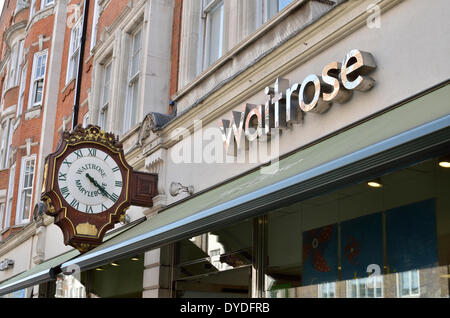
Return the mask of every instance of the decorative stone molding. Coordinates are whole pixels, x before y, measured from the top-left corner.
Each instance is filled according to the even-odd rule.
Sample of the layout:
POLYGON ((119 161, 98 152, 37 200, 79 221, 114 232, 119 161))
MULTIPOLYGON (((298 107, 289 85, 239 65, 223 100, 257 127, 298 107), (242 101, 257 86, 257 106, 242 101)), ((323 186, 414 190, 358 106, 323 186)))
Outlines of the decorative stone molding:
POLYGON ((24 0, 17 0, 15 12, 14 10, 14 16, 15 16, 20 12, 25 9, 29 7, 29 5, 28 1, 24 0))
POLYGON ((139 130, 138 145, 142 147, 145 143, 143 142, 153 134, 159 135, 158 131, 175 117, 172 115, 167 115, 159 113, 154 112, 147 114, 142 122, 139 130))
POLYGON ((21 21, 12 25, 5 31, 4 38, 9 49, 11 48, 11 39, 14 38, 16 33, 21 31, 24 30, 27 24, 27 21, 21 21))
POLYGON ((158 196, 153 198, 153 207, 145 211, 144 214, 148 217, 157 213, 164 208, 167 204, 167 199, 165 186, 166 174, 166 169, 165 162, 167 159, 167 149, 160 148, 155 152, 148 156, 145 160, 145 169, 149 172, 158 174, 158 196))
POLYGON ((30 109, 25 112, 25 120, 30 120, 39 117, 41 114, 41 108, 42 108, 41 104, 30 109))
POLYGON ((36 232, 35 234, 37 238, 36 240, 36 244, 34 248, 33 259, 34 264, 39 264, 45 261, 45 244, 46 232, 46 228, 43 223, 41 225, 37 227, 36 232))

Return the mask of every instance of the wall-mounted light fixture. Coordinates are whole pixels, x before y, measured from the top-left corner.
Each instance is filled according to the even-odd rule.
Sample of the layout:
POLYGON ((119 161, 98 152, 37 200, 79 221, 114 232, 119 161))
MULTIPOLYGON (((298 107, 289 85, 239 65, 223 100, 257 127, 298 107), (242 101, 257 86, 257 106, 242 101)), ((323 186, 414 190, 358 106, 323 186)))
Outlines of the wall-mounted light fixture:
POLYGON ((181 183, 177 182, 172 182, 170 186, 169 193, 174 197, 178 195, 178 194, 182 192, 186 192, 190 195, 192 195, 194 192, 194 188, 191 184, 191 186, 183 186, 181 183))
POLYGON ((0 262, 0 271, 5 271, 13 267, 15 262, 14 261, 14 260, 9 259, 5 259, 1 261, 0 262))

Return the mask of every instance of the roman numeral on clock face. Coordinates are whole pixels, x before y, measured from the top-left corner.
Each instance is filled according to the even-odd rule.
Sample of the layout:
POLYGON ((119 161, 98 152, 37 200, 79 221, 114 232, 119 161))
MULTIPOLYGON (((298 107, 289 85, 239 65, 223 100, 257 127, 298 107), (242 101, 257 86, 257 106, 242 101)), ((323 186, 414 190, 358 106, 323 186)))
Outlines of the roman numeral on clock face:
POLYGON ((86 206, 86 213, 93 213, 93 210, 91 206, 87 205, 86 206))
POLYGON ((93 148, 88 148, 89 156, 96 157, 97 150, 93 148))
POLYGON ((62 174, 64 173, 59 172, 58 180, 61 181, 67 181, 67 174, 62 174))
POLYGON ((61 187, 61 192, 65 199, 70 195, 70 193, 68 187, 63 187, 62 189, 61 187))
POLYGON ((80 150, 74 151, 74 153, 77 157, 77 159, 83 157, 83 154, 81 148, 80 150))
POLYGON ((118 168, 117 166, 113 168, 112 171, 115 172, 119 171, 119 166, 118 168))
POLYGON ((118 187, 122 187, 123 185, 124 184, 120 181, 115 181, 115 186, 118 187))
POLYGON ((111 199, 113 202, 117 202, 117 201, 119 198, 119 196, 114 193, 111 195, 111 199))
POLYGON ((70 204, 72 207, 78 210, 79 208, 79 206, 80 202, 78 200, 74 199, 73 200, 70 204))
POLYGON ((72 162, 69 162, 66 158, 63 162, 63 164, 66 164, 69 168, 71 166, 72 162))

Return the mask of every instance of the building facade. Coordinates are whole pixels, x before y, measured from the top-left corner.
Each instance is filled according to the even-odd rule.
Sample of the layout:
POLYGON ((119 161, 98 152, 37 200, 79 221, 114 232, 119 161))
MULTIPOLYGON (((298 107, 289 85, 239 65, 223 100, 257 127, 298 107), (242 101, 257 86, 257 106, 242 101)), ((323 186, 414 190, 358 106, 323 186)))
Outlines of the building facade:
MULTIPOLYGON (((449 31, 447 3, 437 0, 430 4, 417 0, 333 0, 277 0, 91 1, 86 11, 78 0, 55 2, 52 42, 41 36, 42 52, 46 43, 60 45, 52 66, 56 78, 44 87, 52 102, 43 106, 38 159, 54 151, 63 130, 71 129, 78 86, 79 112, 76 122, 97 125, 120 136, 128 162, 137 170, 158 174, 158 193, 151 208, 132 207, 127 213, 128 221, 108 233, 102 245, 84 254, 62 245, 62 235, 48 216, 40 216, 0 245, 0 259, 15 261, 0 273, 0 295, 13 295, 22 289, 36 297, 281 297, 346 298, 449 297, 450 205, 447 195, 450 185, 450 129, 448 41, 443 40, 449 31), (18 261, 22 255, 35 255, 32 260, 18 261)), ((43 163, 36 163, 37 187, 42 183, 43 163)), ((9 201, 8 181, 2 177, 4 203, 9 201)), ((34 203, 40 198, 35 190, 34 203)))

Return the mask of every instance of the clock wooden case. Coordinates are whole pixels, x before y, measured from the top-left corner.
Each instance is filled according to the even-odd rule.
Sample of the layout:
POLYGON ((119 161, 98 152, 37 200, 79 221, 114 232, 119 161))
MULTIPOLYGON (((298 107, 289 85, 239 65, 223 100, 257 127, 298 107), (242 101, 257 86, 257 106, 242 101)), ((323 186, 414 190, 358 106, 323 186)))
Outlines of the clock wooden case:
POLYGON ((41 199, 47 206, 47 214, 55 218, 54 223, 60 227, 63 233, 65 244, 74 246, 83 253, 101 244, 105 233, 123 218, 130 205, 149 207, 153 206, 152 198, 157 195, 157 175, 135 171, 126 161, 122 145, 114 134, 104 132, 98 126, 89 126, 85 128, 78 126, 71 132, 64 132, 56 151, 47 157, 45 163, 44 179, 41 199))

